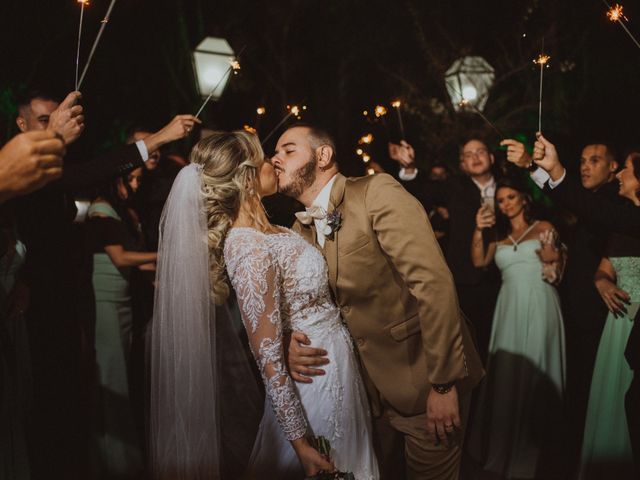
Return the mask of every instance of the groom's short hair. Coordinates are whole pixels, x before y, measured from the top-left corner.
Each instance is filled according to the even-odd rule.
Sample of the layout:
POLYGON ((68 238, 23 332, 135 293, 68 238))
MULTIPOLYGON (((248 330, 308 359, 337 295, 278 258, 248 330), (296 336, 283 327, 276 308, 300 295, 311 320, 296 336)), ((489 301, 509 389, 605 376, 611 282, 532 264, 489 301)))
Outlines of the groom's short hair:
POLYGON ((331 147, 333 153, 330 161, 333 163, 337 163, 336 158, 337 154, 335 142, 332 136, 323 128, 313 124, 302 122, 298 122, 289 126, 288 130, 294 128, 307 128, 311 145, 314 150, 325 145, 331 147))

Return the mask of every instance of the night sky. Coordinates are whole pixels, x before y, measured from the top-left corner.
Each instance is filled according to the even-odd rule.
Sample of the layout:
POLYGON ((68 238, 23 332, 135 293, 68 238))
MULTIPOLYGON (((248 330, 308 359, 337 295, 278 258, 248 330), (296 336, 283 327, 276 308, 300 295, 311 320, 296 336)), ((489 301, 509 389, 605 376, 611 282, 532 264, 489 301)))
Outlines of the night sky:
MULTIPOLYGON (((362 174, 362 163, 355 154, 358 137, 370 131, 375 136, 371 157, 389 169, 384 153, 387 138, 399 139, 396 118, 387 114, 387 126, 367 123, 361 111, 401 98, 407 139, 417 147, 419 166, 438 159, 454 164, 456 144, 471 130, 485 130, 493 143, 498 139, 476 114, 455 114, 445 90, 443 74, 455 59, 464 55, 482 55, 495 69, 497 79, 484 112, 505 134, 531 136, 536 129, 539 73, 532 61, 540 53, 542 38, 551 60, 545 75, 543 130, 565 155, 577 159, 578 146, 588 141, 610 141, 620 150, 639 142, 640 78, 640 51, 619 26, 606 19, 606 8, 600 0, 407 1, 359 0, 224 0, 118 0, 82 89, 88 127, 78 147, 90 154, 122 140, 125 130, 134 125, 161 126, 177 113, 195 113, 200 103, 191 62, 191 52, 205 36, 224 36, 237 52, 245 45, 241 74, 233 78, 220 101, 206 108, 204 118, 211 127, 230 129, 256 124, 255 107, 264 105, 268 112, 258 128, 264 136, 285 114, 286 103, 308 104, 305 120, 320 122, 337 136, 340 165, 346 174, 362 174)), ((0 135, 4 138, 14 133, 15 93, 38 86, 62 94, 73 89, 79 6, 75 0, 1 0, 0 5, 1 64, 0 75, 0 135)), ((82 58, 86 57, 110 0, 92 0, 86 11, 82 58)), ((631 31, 640 35, 640 7, 636 1, 624 5, 631 31)), ((173 148, 186 153, 191 143, 187 141, 173 148)))

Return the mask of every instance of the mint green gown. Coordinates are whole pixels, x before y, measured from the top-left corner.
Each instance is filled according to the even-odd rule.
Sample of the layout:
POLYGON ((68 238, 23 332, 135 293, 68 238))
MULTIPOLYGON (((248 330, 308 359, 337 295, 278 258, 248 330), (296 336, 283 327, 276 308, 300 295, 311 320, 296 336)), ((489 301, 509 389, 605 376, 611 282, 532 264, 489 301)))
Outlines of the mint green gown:
MULTIPOLYGON (((607 318, 598 349, 592 380, 585 425, 581 458, 581 478, 616 478, 620 479, 633 478, 633 458, 625 411, 625 396, 634 375, 623 355, 634 321, 626 315, 616 318, 611 312, 607 318)), ((608 255, 616 273, 618 287, 627 292, 631 297, 632 304, 640 302, 640 240, 615 235, 611 238, 608 255)))
MULTIPOLYGON (((96 457, 95 466, 97 478, 112 479, 129 479, 138 478, 143 468, 142 455, 129 395, 128 372, 128 360, 131 344, 132 319, 131 300, 129 289, 129 268, 119 269, 112 263, 108 255, 103 252, 93 254, 93 283, 96 310, 95 345, 98 381, 99 383, 98 404, 96 408, 97 421, 95 437, 96 443, 96 457)), ((99 213, 121 222, 121 219, 112 207, 105 203, 93 203, 89 210, 88 215, 99 213)), ((100 222, 105 220, 95 217, 88 222, 100 222)), ((107 245, 112 242, 105 239, 107 245)))
POLYGON ((563 401, 565 381, 565 339, 559 297, 555 287, 542 280, 542 265, 536 253, 541 243, 536 239, 522 241, 515 250, 513 245, 499 245, 496 250, 495 261, 502 274, 502 283, 494 313, 486 378, 479 390, 478 402, 469 429, 468 448, 473 458, 480 462, 484 469, 507 478, 553 478, 557 476, 558 458, 561 454, 561 432, 564 427, 563 401))

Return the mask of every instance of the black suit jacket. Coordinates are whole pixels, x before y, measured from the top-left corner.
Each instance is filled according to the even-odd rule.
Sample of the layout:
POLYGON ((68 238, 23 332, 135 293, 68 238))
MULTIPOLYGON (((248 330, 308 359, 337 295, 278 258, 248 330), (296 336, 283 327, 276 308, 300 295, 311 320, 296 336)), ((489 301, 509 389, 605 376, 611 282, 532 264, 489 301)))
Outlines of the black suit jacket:
MULTIPOLYGON (((449 221, 448 242, 446 252, 446 259, 457 285, 477 285, 483 282, 499 283, 499 273, 493 263, 485 268, 476 268, 471 261, 471 242, 476 223, 475 219, 477 212, 481 205, 481 196, 480 191, 474 182, 467 176, 450 177, 446 182, 431 182, 421 170, 415 180, 409 181, 401 181, 404 187, 419 200, 428 211, 433 205, 444 206, 449 210, 449 221)), ((484 232, 485 245, 488 244, 494 233, 491 229, 484 232)))
MULTIPOLYGON (((562 183, 553 189, 549 189, 549 193, 556 202, 572 211, 582 219, 589 221, 608 231, 634 236, 640 238, 640 208, 626 202, 621 204, 591 195, 582 187, 578 181, 568 175, 562 183)), ((625 355, 629 364, 636 372, 640 370, 640 329, 638 325, 640 321, 640 312, 635 319, 634 326, 630 335, 625 355)))
MULTIPOLYGON (((564 242, 568 244, 569 254, 565 277, 561 287, 561 291, 566 322, 574 328, 586 333, 590 330, 594 336, 599 337, 607 317, 607 308, 594 285, 594 275, 604 254, 608 239, 610 235, 608 231, 584 216, 580 216, 576 225, 571 229, 571 233, 563 238, 564 242)), ((609 182, 595 192, 586 190, 581 184, 577 186, 584 196, 599 203, 606 201, 616 204, 622 204, 622 199, 618 194, 617 182, 609 182)), ((553 192, 546 189, 553 199, 553 192)))

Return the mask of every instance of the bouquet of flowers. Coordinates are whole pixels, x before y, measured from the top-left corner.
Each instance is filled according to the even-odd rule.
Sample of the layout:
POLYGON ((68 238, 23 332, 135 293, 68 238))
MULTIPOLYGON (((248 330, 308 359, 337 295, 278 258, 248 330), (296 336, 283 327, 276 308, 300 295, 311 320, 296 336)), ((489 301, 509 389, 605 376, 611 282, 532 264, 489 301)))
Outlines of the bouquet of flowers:
MULTIPOLYGON (((311 477, 308 477, 304 480, 355 480, 355 476, 350 472, 343 472, 337 471, 332 473, 324 472, 311 477)), ((324 437, 321 436, 317 437, 312 437, 310 440, 311 445, 326 458, 330 461, 330 456, 331 446, 329 441, 324 437)))

